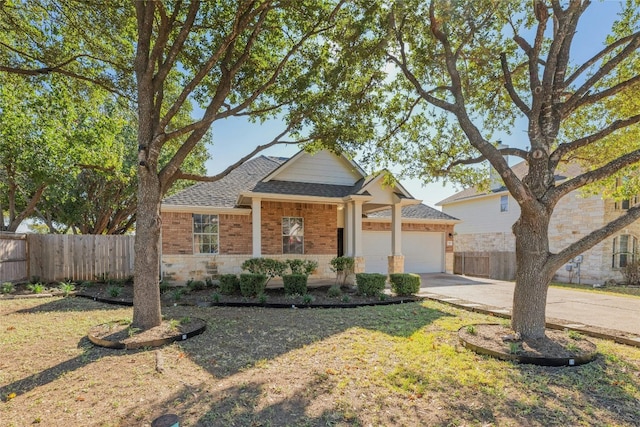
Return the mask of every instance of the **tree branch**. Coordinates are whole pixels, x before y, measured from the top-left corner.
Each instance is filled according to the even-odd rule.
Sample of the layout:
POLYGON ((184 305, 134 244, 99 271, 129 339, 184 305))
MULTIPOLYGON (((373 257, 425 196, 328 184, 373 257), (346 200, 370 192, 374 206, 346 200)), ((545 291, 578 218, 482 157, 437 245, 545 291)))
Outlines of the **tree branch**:
POLYGON ((505 87, 509 95, 516 106, 528 117, 531 112, 529 108, 520 97, 517 93, 514 87, 511 73, 509 69, 505 53, 503 51, 500 56, 501 65, 505 82, 505 87))

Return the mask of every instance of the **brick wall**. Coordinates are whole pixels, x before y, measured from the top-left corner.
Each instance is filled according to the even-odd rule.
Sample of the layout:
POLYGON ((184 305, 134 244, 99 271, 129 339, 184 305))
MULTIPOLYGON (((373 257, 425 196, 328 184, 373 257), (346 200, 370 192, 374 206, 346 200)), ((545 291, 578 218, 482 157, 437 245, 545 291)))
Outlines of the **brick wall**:
POLYGON ((161 212, 162 224, 162 254, 193 254, 193 236, 192 213, 161 212))
MULTIPOLYGON (((170 255, 193 254, 193 222, 191 213, 162 212, 162 253, 170 255)), ((223 214, 219 216, 219 238, 220 252, 223 254, 235 255, 240 254, 251 254, 252 250, 252 223, 250 215, 233 215, 223 214)))
POLYGON ((304 254, 337 254, 337 207, 333 205, 298 203, 263 201, 261 206, 262 212, 262 255, 273 255, 282 254, 282 217, 302 217, 304 221, 304 254))
POLYGON ((221 254, 229 255, 252 254, 252 220, 251 215, 219 215, 219 230, 220 234, 219 241, 221 254))

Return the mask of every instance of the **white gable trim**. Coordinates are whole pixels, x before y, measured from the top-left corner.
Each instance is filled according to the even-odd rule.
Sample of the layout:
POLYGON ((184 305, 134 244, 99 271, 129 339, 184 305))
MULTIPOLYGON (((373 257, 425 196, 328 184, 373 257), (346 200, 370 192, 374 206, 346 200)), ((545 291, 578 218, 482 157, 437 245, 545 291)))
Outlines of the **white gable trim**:
MULTIPOLYGON (((382 179, 385 173, 381 172, 376 175, 368 180, 358 192, 359 195, 367 191, 368 188, 378 183, 382 179)), ((397 179, 393 187, 389 186, 387 188, 394 193, 395 193, 394 189, 398 189, 406 198, 411 199, 415 198, 402 186, 397 179)), ((420 203, 420 201, 417 202, 420 203)))
MULTIPOLYGON (((350 167, 351 171, 355 172, 354 183, 364 177, 365 175, 364 171, 353 161, 349 159, 343 154, 337 155, 327 150, 322 150, 319 152, 314 154, 308 153, 302 150, 282 164, 261 181, 266 182, 273 180, 277 180, 279 175, 281 175, 302 159, 309 157, 313 158, 313 156, 320 154, 327 154, 332 157, 335 157, 337 162, 346 162, 350 167)), ((348 184, 336 183, 338 185, 346 185, 348 184)), ((289 179, 285 179, 285 181, 292 181, 289 179)), ((332 184, 331 182, 327 182, 328 184, 332 184)), ((348 185, 352 185, 353 183, 349 183, 348 185)), ((302 182, 308 182, 306 181, 299 181, 302 182)), ((316 182, 314 181, 307 181, 310 182, 316 182)))

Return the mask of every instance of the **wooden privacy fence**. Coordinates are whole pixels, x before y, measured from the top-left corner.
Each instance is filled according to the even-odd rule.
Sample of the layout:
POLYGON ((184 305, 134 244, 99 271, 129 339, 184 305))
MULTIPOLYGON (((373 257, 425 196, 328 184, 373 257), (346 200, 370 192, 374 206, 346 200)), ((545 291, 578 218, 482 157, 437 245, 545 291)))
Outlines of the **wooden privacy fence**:
MULTIPOLYGON (((134 249, 134 236, 110 235, 51 235, 29 234, 10 238, 5 235, 0 235, 0 270, 0 277, 4 281, 16 281, 25 280, 36 277, 41 281, 49 282, 69 279, 74 281, 91 280, 107 275, 111 278, 118 279, 123 279, 133 275, 134 249), (19 259, 22 264, 22 270, 13 274, 13 278, 3 278, 11 272, 9 267, 5 269, 5 265, 17 264, 19 259), (5 255, 5 248, 12 248, 11 255, 5 255), (23 246, 13 243, 6 242, 22 242, 23 246)), ((10 269, 18 269, 15 265, 10 269)))
POLYGON ((28 263, 27 240, 26 236, 21 234, 8 234, 0 233, 0 283, 26 280, 28 276, 28 263))
POLYGON ((484 277, 499 280, 515 280, 515 265, 516 267, 515 253, 511 252, 456 252, 454 255, 454 274, 462 274, 471 276, 484 277))

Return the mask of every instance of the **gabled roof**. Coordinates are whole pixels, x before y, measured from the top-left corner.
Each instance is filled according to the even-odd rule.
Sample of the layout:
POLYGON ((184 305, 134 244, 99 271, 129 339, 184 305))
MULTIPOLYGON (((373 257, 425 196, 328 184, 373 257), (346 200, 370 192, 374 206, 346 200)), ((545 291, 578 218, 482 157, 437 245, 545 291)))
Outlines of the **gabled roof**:
MULTIPOLYGON (((475 187, 465 189, 435 204, 436 206, 440 206, 469 199, 496 195, 507 191, 506 187, 503 186, 489 191, 480 191, 475 187)), ((556 182, 562 181, 568 178, 574 177, 580 174, 581 170, 580 166, 575 163, 563 163, 559 165, 557 173, 554 178, 556 182)), ((521 179, 526 175, 528 168, 526 161, 523 161, 511 167, 516 176, 521 179)))
MULTIPOLYGON (((297 155, 290 159, 279 157, 262 156, 249 160, 218 181, 197 183, 163 200, 163 206, 181 207, 185 209, 192 207, 222 209, 236 208, 246 205, 252 194, 262 197, 267 194, 286 196, 298 196, 322 199, 335 199, 335 203, 342 203, 344 199, 350 196, 370 196, 368 189, 372 191, 381 191, 376 187, 383 174, 360 178, 352 185, 342 185, 307 182, 278 180, 279 171, 284 171, 286 165, 302 157, 297 155)), ((398 181, 392 190, 396 196, 414 205, 402 207, 402 218, 434 220, 455 220, 455 218, 422 204, 411 196, 398 181)), ((369 212, 367 218, 391 218, 391 210, 383 206, 368 205, 377 212, 369 212)), ((361 176, 362 169, 346 158, 338 159, 348 165, 355 165, 355 177, 361 176)))
POLYGON ((163 204, 170 205, 203 206, 209 207, 232 208, 236 206, 236 202, 239 194, 244 191, 251 190, 263 178, 287 160, 286 158, 278 157, 273 157, 261 156, 245 162, 226 176, 219 180, 214 182, 202 182, 187 188, 176 194, 164 199, 163 204))

